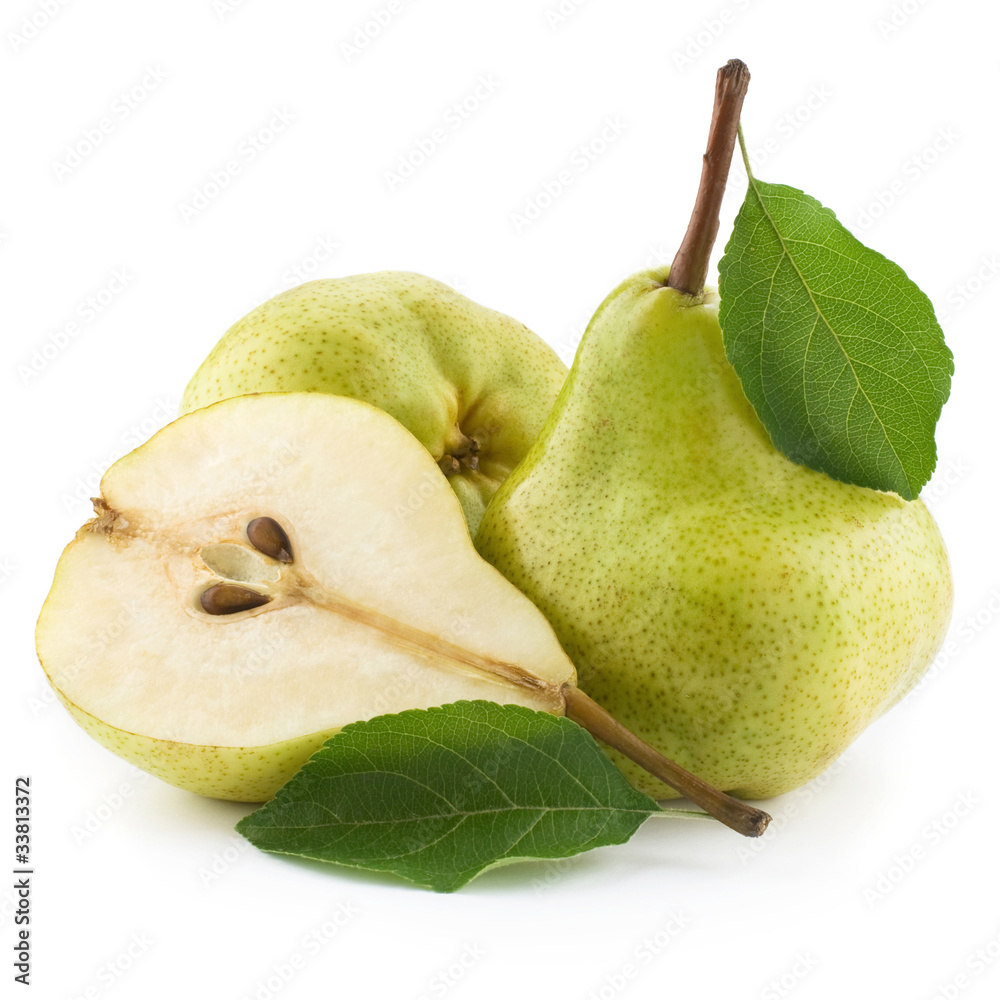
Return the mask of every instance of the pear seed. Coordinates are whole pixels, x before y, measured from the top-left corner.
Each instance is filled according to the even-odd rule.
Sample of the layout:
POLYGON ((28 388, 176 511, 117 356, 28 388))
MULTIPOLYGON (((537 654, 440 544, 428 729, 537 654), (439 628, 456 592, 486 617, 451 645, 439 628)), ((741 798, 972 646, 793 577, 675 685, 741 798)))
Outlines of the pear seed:
POLYGON ((249 522, 246 530, 247 536, 252 545, 263 554, 283 563, 293 563, 293 558, 289 539, 284 529, 271 517, 258 517, 249 522))
POLYGON ((210 615, 228 615, 253 609, 269 602, 271 598, 267 596, 237 585, 225 583, 219 583, 211 586, 201 594, 201 607, 210 615))

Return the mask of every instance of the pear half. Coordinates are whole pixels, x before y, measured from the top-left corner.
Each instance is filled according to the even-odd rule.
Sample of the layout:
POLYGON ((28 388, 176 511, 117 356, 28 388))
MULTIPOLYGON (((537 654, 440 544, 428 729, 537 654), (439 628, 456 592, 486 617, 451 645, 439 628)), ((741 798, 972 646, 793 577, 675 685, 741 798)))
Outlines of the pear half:
POLYGON ((177 786, 215 797, 247 801, 266 800, 341 726, 373 716, 467 699, 485 699, 562 712, 561 685, 574 680, 574 669, 539 610, 473 550, 458 500, 427 450, 396 420, 368 403, 316 392, 234 397, 182 417, 107 470, 96 514, 64 551, 37 626, 38 655, 59 697, 90 736, 137 766, 177 786))

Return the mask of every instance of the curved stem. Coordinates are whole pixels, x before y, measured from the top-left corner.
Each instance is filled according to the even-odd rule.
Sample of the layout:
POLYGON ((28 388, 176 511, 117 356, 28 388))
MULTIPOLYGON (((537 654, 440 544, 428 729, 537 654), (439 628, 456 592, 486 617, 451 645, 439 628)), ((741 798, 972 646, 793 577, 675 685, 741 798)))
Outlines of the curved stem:
POLYGON ((766 812, 734 798, 715 788, 666 757, 622 725, 602 707, 573 685, 567 683, 562 689, 565 700, 567 717, 581 726, 602 742, 622 753, 641 767, 703 808, 706 812, 737 832, 750 837, 760 836, 766 828, 771 818, 766 812))
POLYGON ((750 79, 749 69, 742 61, 733 59, 719 70, 717 75, 715 101, 698 193, 686 233, 672 263, 667 282, 668 286, 689 295, 701 295, 709 267, 709 259, 719 230, 719 216, 737 136, 740 114, 750 79))

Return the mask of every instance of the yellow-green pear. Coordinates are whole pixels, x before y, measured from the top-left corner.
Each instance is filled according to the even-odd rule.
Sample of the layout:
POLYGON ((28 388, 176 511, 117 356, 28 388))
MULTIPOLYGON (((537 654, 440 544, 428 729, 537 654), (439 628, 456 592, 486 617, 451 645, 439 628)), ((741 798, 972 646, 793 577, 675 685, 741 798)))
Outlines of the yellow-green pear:
MULTIPOLYGON (((952 606, 952 579, 942 539, 924 503, 840 482, 789 460, 776 449, 748 401, 724 352, 715 290, 703 287, 714 231, 704 212, 718 216, 720 157, 728 165, 736 123, 727 150, 713 149, 706 166, 716 184, 714 209, 701 206, 674 265, 686 273, 677 283, 669 267, 643 271, 622 282, 601 304, 586 331, 564 388, 536 443, 492 500, 476 537, 477 549, 543 611, 577 668, 580 687, 636 734, 713 785, 746 798, 770 797, 795 788, 819 774, 926 670, 944 637, 952 606)), ((656 793, 645 774, 620 757, 621 766, 638 787, 656 793)))
POLYGON ((182 395, 181 414, 233 396, 259 392, 320 391, 362 399, 390 413, 424 444, 452 483, 473 534, 494 491, 525 454, 540 429, 566 376, 566 369, 554 351, 524 325, 503 314, 481 306, 442 283, 415 273, 387 271, 334 279, 315 280, 279 294, 231 326, 200 367, 182 395))

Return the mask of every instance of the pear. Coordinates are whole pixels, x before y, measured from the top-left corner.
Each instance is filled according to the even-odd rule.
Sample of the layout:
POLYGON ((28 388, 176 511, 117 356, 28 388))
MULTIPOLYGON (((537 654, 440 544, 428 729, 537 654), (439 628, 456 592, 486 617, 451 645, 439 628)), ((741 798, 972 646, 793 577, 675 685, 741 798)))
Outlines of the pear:
MULTIPOLYGON (((535 445, 495 495, 476 536, 477 549, 544 612, 577 669, 580 687, 639 737, 715 786, 750 799, 788 792, 816 776, 921 676, 941 644, 951 614, 952 584, 942 537, 923 503, 847 484, 792 462, 776 449, 747 399, 723 349, 716 291, 703 287, 748 73, 731 64, 723 71, 699 198, 691 225, 672 266, 639 272, 621 283, 601 304, 586 330, 566 383, 535 445)), ((639 789, 650 790, 648 777, 620 756, 616 760, 639 789)))
POLYGON ((363 401, 321 393, 280 393, 233 397, 181 417, 109 468, 92 519, 63 552, 36 629, 38 655, 60 699, 90 736, 137 766, 177 786, 214 797, 256 802, 270 798, 323 742, 349 722, 467 699, 484 699, 568 715, 635 757, 741 832, 760 833, 767 815, 720 794, 635 739, 575 687, 575 669, 539 610, 474 550, 458 500, 425 447, 393 417, 363 401))
POLYGON ((37 651, 53 685, 77 721, 99 742, 167 781, 207 795, 253 801, 267 799, 327 737, 352 720, 463 699, 484 698, 548 710, 559 706, 558 687, 575 672, 539 611, 475 553, 453 494, 424 448, 399 423, 365 402, 323 394, 295 393, 236 397, 180 418, 107 470, 96 512, 62 555, 37 627, 37 651), (528 662, 537 684, 524 686, 509 678, 528 662))
POLYGON ((229 329, 193 376, 182 398, 181 414, 235 395, 259 392, 322 391, 364 400, 393 415, 421 441, 438 462, 459 498, 472 534, 498 485, 524 456, 539 431, 566 377, 566 368, 554 351, 526 327, 505 315, 480 306, 441 282, 411 272, 382 272, 335 279, 315 280, 281 293, 248 314, 229 329))

